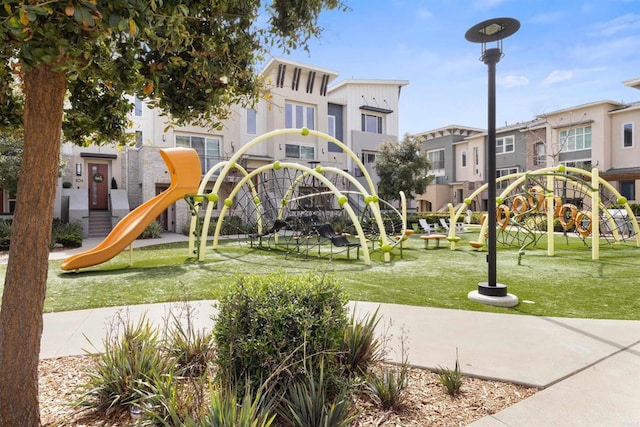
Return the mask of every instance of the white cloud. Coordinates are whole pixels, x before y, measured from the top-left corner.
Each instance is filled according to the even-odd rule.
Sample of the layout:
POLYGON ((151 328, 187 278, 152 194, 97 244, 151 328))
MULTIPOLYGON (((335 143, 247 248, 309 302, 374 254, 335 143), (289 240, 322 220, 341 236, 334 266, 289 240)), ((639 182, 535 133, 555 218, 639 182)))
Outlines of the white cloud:
POLYGON ((567 70, 554 70, 543 80, 540 86, 545 87, 551 86, 551 85, 572 79, 574 75, 573 71, 567 70))
POLYGON ((506 88, 510 88, 520 86, 525 86, 529 85, 529 80, 526 76, 507 75, 498 79, 498 84, 506 88))
POLYGON ((608 21, 599 23, 594 26, 596 31, 595 36, 612 36, 628 30, 636 30, 640 29, 640 14, 629 13, 608 21))

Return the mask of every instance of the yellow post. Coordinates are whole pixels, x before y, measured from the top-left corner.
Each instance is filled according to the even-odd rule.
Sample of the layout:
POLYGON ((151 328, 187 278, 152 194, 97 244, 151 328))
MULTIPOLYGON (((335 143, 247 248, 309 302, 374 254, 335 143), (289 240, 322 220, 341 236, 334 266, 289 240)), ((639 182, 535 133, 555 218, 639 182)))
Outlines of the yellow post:
POLYGON ((554 243, 555 245, 555 233, 554 229, 555 219, 555 194, 553 190, 554 188, 554 177, 548 174, 547 179, 547 189, 553 189, 545 195, 547 203, 547 252, 548 256, 554 256, 555 250, 554 243))
POLYGON ((591 235, 592 241, 592 260, 599 260, 599 241, 600 243, 599 234, 599 205, 600 201, 599 192, 599 172, 597 168, 592 168, 592 179, 591 183, 592 187, 592 197, 591 225, 592 231, 591 235))

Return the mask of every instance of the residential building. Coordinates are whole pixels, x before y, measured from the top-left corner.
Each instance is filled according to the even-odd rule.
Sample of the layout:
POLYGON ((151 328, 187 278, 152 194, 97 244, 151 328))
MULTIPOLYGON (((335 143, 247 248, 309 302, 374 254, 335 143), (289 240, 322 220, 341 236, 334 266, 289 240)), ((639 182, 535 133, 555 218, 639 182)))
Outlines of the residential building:
MULTIPOLYGON (((186 125, 177 127, 142 100, 133 97, 134 108, 130 117, 136 144, 120 150, 115 144, 108 147, 81 147, 65 144, 63 152, 68 164, 61 182, 72 182, 72 188, 60 190, 58 215, 68 219, 82 221, 86 234, 93 233, 95 218, 103 213, 113 225, 129 211, 169 187, 170 179, 159 153, 160 148, 179 146, 194 148, 199 154, 203 175, 214 165, 231 157, 242 147, 258 136, 277 129, 305 127, 332 135, 356 153, 370 167, 380 144, 385 140, 398 141, 398 105, 401 88, 409 83, 405 80, 347 80, 333 84, 339 72, 280 58, 272 58, 260 72, 270 90, 270 96, 249 108, 235 106, 229 119, 216 128, 186 125)), ((310 166, 318 164, 336 167, 356 175, 355 165, 339 146, 324 139, 309 135, 288 134, 274 137, 250 148, 242 157, 240 164, 249 172, 277 160, 292 161, 310 166)), ((181 232, 192 216, 186 201, 179 201, 161 214, 160 221, 166 230, 181 232)), ((239 179, 238 174, 226 176, 219 195, 223 200, 239 179)), ((211 188, 218 177, 216 173, 206 187, 211 188)), ((218 215, 217 206, 212 215, 218 215)))
MULTIPOLYGON (((640 181, 640 148, 637 141, 637 127, 640 122, 640 102, 625 103, 606 100, 571 107, 539 115, 531 121, 496 128, 496 177, 514 173, 534 170, 548 166, 563 165, 588 169, 598 167, 601 177, 609 181, 629 202, 639 202, 636 189, 640 181)), ((435 182, 427 187, 425 193, 417 196, 419 211, 443 211, 449 202, 458 207, 465 198, 486 181, 487 132, 480 129, 467 128, 463 126, 450 126, 416 134, 425 138, 424 149, 434 165, 435 182)), ((487 210, 487 195, 483 194, 469 208, 473 210, 487 210)), ((629 86, 640 89, 640 78, 623 83, 629 86)), ((498 183, 498 191, 504 184, 498 183)))
POLYGON ((469 144, 466 140, 484 132, 484 130, 456 125, 448 126, 414 135, 423 139, 423 149, 426 153, 431 163, 431 171, 435 178, 431 184, 427 186, 426 192, 416 197, 418 211, 440 211, 446 208, 447 204, 451 202, 455 204, 462 203, 466 194, 476 182, 482 180, 479 168, 480 164, 484 165, 484 160, 479 157, 484 154, 484 150, 480 151, 477 143, 469 144))

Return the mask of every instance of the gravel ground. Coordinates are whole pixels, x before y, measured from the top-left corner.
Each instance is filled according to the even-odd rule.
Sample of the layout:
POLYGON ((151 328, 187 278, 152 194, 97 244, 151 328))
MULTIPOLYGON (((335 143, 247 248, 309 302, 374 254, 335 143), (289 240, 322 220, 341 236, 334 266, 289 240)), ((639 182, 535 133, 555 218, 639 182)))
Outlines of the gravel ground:
MULTIPOLYGON (((399 409, 392 411, 382 411, 374 401, 366 397, 359 398, 354 403, 361 413, 353 427, 374 426, 463 426, 483 417, 497 412, 534 394, 537 390, 507 383, 464 377, 461 392, 457 397, 448 396, 445 388, 438 382, 437 375, 427 370, 411 368, 409 376, 408 386, 403 404, 399 409)), ((92 413, 77 413, 70 403, 78 397, 78 387, 85 381, 84 374, 91 366, 92 358, 85 356, 41 360, 39 369, 40 407, 42 425, 59 427, 72 426, 93 426, 118 427, 132 425, 127 413, 118 419, 107 419, 92 413)))

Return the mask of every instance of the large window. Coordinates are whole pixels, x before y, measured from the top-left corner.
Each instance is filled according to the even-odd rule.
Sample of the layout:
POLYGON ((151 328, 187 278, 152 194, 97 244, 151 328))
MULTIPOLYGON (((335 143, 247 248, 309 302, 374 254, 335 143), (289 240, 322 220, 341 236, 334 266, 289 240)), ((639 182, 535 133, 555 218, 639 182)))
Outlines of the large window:
POLYGON ((633 147, 634 144, 633 139, 633 123, 627 123, 623 125, 623 147, 627 148, 629 147, 633 147))
POLYGON ((315 130, 315 108, 314 106, 285 102, 285 128, 299 128, 306 127, 311 130, 315 130))
MULTIPOLYGON (((507 168, 497 169, 496 172, 496 179, 508 175, 518 173, 518 168, 516 167, 512 167, 514 168, 507 168)), ((505 180, 500 182, 499 183, 498 181, 496 185, 497 189, 506 189, 509 184, 509 180, 505 180)))
POLYGON ((285 155, 287 158, 291 158, 309 160, 315 160, 315 147, 311 146, 295 144, 285 144, 285 155))
POLYGON ((255 135, 257 132, 257 113, 255 109, 251 108, 247 108, 246 111, 246 126, 247 134, 251 135, 255 135))
POLYGON ((507 137, 497 138, 496 141, 496 154, 513 153, 515 150, 514 136, 505 136, 507 137))
POLYGON ((221 138, 215 137, 209 137, 190 135, 176 135, 176 146, 190 148, 194 149, 197 153, 200 159, 203 174, 220 161, 221 143, 221 138))
POLYGON ((445 149, 438 149, 440 150, 427 151, 427 157, 431 164, 431 168, 434 170, 441 169, 445 169, 445 149))
POLYGON ((466 168, 467 166, 467 152, 466 150, 462 150, 461 155, 461 167, 466 168))
POLYGON ((626 200, 632 201, 636 200, 635 197, 635 181, 621 181, 620 184, 620 194, 625 197, 628 199, 626 200))
POLYGON ((383 120, 382 116, 373 115, 369 114, 362 114, 361 116, 362 124, 361 129, 363 132, 372 133, 383 134, 383 120))
POLYGON ((591 126, 586 126, 560 131, 559 136, 559 145, 563 152, 584 150, 591 148, 591 126))

